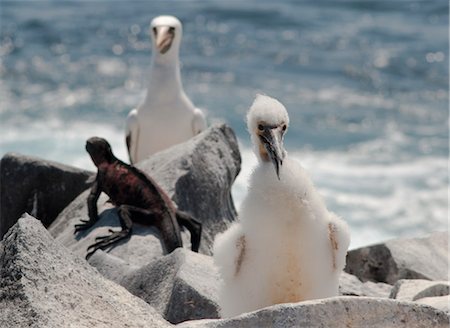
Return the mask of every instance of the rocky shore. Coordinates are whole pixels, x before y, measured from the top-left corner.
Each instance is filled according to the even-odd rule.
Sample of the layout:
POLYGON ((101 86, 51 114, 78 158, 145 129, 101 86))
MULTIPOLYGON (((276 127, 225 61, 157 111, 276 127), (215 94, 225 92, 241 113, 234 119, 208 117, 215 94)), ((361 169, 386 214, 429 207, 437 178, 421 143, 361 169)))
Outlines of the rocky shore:
POLYGON ((350 251, 347 257, 346 271, 341 276, 339 297, 273 306, 233 318, 220 319, 217 297, 219 277, 211 256, 211 246, 216 234, 226 229, 236 216, 230 189, 240 169, 240 155, 234 132, 226 125, 214 126, 186 143, 173 147, 139 163, 138 167, 149 174, 168 192, 179 208, 198 218, 204 224, 200 253, 190 252, 189 232, 183 232, 184 246, 168 255, 160 242, 158 230, 135 224, 131 238, 106 251, 97 251, 88 261, 84 260, 86 249, 96 237, 119 227, 117 212, 103 194, 98 202, 100 221, 87 232, 74 235, 74 224, 87 217, 87 190, 94 173, 39 159, 16 154, 5 154, 0 163, 1 216, 0 222, 0 327, 163 327, 176 325, 183 328, 200 327, 449 327, 448 232, 438 232, 426 237, 399 239, 350 251))

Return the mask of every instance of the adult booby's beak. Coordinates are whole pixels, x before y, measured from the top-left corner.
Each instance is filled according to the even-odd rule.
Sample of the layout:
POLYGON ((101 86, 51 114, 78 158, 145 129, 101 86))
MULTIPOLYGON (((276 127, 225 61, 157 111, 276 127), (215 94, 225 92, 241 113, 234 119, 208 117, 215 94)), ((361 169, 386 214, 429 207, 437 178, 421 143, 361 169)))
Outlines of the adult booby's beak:
POLYGON ((278 132, 278 128, 266 128, 263 132, 259 134, 260 138, 267 153, 269 157, 275 168, 278 179, 280 179, 279 173, 280 167, 282 164, 284 156, 284 153, 282 149, 282 143, 281 136, 278 132))
POLYGON ((168 26, 160 26, 155 28, 156 46, 158 50, 161 54, 165 54, 170 48, 174 39, 175 34, 174 33, 174 29, 168 26))

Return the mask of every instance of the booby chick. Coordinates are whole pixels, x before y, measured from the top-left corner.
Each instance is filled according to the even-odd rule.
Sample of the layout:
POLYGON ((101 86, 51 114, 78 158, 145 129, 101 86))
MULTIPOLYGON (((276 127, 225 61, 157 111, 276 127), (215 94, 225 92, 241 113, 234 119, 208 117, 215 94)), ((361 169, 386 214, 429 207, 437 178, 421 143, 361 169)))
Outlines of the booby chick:
POLYGON ((176 17, 170 16, 158 16, 152 20, 150 27, 153 48, 150 73, 147 92, 144 101, 136 108, 130 111, 126 124, 126 141, 131 163, 135 163, 159 151, 186 140, 206 129, 206 121, 203 112, 194 106, 183 90, 180 74, 179 51, 182 34, 182 25, 176 17))
POLYGON ((242 204, 239 214, 239 219, 226 231, 216 237, 213 250, 215 261, 223 281, 219 296, 222 317, 229 317, 279 303, 293 302, 337 296, 339 277, 345 265, 345 259, 350 240, 349 230, 347 224, 326 208, 323 200, 305 171, 297 162, 289 157, 283 146, 283 139, 289 124, 288 112, 278 100, 258 94, 247 115, 247 125, 259 163, 249 179, 248 193, 242 204))

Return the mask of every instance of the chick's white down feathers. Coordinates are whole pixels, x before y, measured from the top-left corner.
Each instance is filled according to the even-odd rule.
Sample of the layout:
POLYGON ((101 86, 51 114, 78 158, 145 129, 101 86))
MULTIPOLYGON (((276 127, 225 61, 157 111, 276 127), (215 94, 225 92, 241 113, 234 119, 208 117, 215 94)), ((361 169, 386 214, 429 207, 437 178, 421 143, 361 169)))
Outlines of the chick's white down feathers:
MULTIPOLYGON (((239 214, 239 219, 225 232, 217 236, 214 245, 214 259, 223 280, 220 291, 219 300, 223 318, 254 310, 274 304, 337 296, 339 277, 345 265, 345 257, 350 240, 348 228, 345 222, 327 210, 324 202, 305 171, 300 164, 285 155, 278 178, 270 161, 260 161, 249 179, 248 193, 242 204, 239 214)), ((257 157, 260 140, 257 136, 258 122, 264 121, 269 124, 288 124, 289 120, 287 112, 283 105, 275 99, 265 96, 258 96, 249 111, 247 116, 249 129, 257 157)))

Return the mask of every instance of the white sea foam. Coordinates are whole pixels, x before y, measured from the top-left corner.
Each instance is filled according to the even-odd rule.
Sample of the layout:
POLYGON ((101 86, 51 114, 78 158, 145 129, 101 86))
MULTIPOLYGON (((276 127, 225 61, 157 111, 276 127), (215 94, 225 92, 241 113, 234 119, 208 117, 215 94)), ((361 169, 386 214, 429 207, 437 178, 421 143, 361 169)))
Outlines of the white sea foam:
POLYGON ((103 137, 109 141, 116 156, 128 162, 128 158, 124 136, 124 132, 113 126, 97 122, 74 121, 64 122, 58 119, 49 118, 47 121, 35 121, 17 125, 11 128, 7 126, 0 125, 2 132, 2 138, 0 141, 0 147, 1 153, 12 152, 16 152, 56 161, 84 169, 95 170, 95 166, 93 165, 89 156, 85 150, 85 143, 87 139, 93 136, 103 137))

